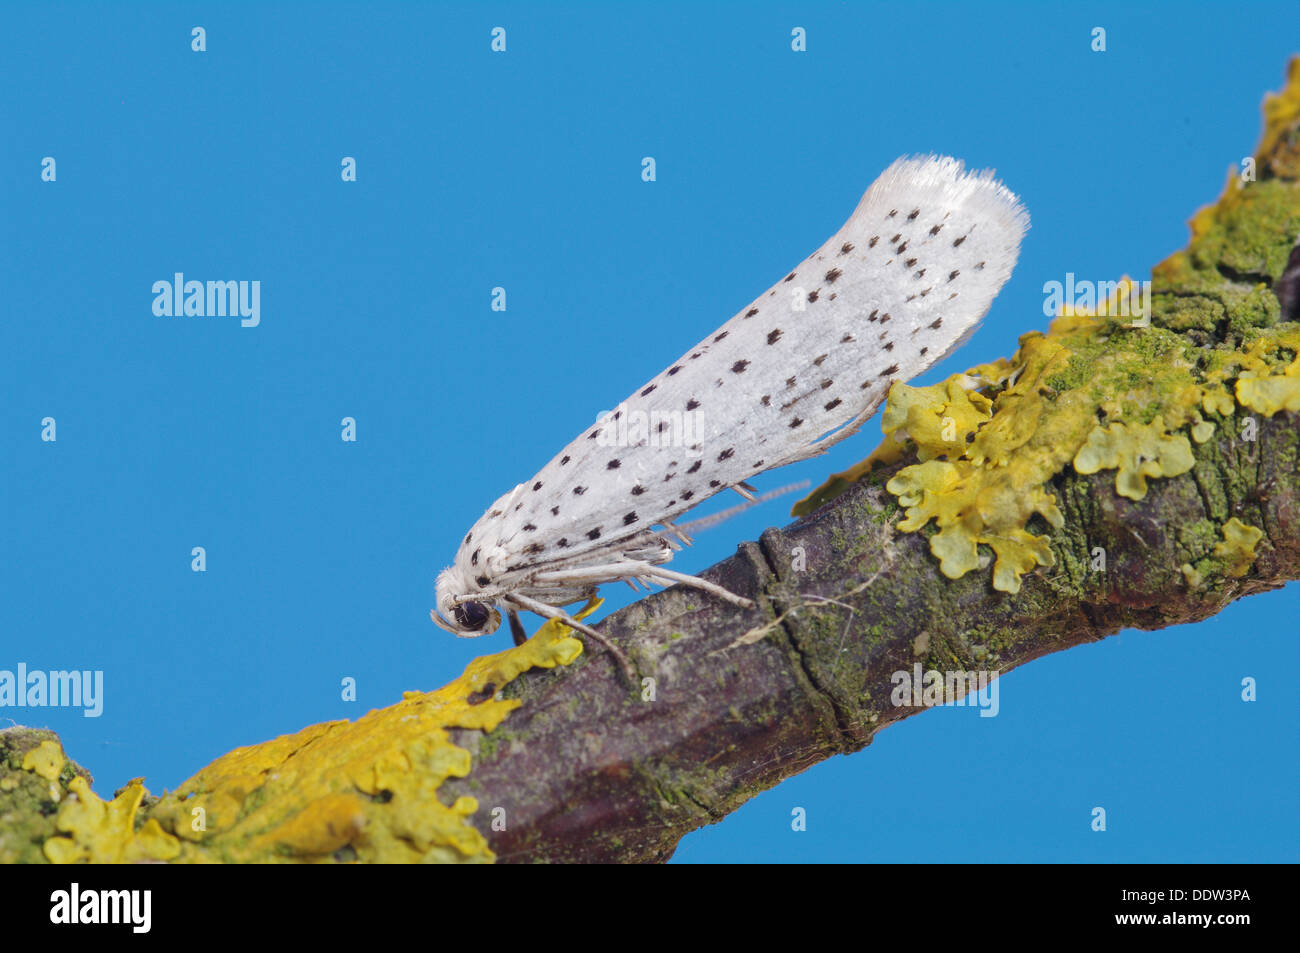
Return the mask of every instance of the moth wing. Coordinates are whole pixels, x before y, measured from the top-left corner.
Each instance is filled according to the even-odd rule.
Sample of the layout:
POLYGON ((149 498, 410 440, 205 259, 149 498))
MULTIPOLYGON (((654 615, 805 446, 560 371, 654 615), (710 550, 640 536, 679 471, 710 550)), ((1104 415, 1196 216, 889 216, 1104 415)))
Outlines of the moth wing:
POLYGON ((816 453, 855 430, 877 409, 894 380, 909 380, 946 355, 973 332, 1014 267, 1029 217, 1017 197, 996 181, 992 172, 967 173, 959 160, 931 156, 896 160, 869 188, 844 226, 789 274, 621 403, 613 414, 584 431, 517 492, 498 521, 496 542, 512 570, 583 560, 590 554, 650 544, 649 527, 678 517, 711 496, 760 472, 816 453))

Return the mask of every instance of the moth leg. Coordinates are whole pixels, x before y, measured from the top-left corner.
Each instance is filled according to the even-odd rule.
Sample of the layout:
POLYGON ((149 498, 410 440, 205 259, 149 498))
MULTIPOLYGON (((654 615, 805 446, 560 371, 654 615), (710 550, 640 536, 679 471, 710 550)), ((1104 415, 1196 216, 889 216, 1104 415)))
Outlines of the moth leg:
POLYGON ((605 648, 616 660, 631 686, 636 684, 631 665, 625 654, 616 645, 603 635, 559 609, 515 592, 506 597, 519 607, 530 611, 549 619, 557 619, 566 625, 591 637, 605 648))
POLYGON ((523 624, 520 619, 516 610, 508 610, 508 618, 513 640, 516 646, 521 646, 527 641, 529 637, 523 624))
MULTIPOLYGON (((663 586, 679 583, 708 592, 726 601, 743 608, 754 608, 754 603, 750 600, 732 593, 725 588, 688 574, 678 572, 640 560, 625 559, 608 564, 539 573, 533 577, 533 582, 555 585, 570 585, 581 582, 607 582, 629 577, 656 582, 663 586)), ((512 594, 511 598, 518 598, 517 594, 512 594)))
POLYGON ((642 560, 628 559, 619 559, 612 562, 588 566, 581 566, 535 573, 531 578, 531 583, 549 586, 574 587, 581 585, 585 588, 609 582, 614 582, 630 577, 640 577, 643 569, 651 567, 651 563, 642 560))
POLYGON ((753 608, 756 604, 751 600, 737 595, 723 587, 694 576, 655 566, 647 566, 641 575, 665 584, 678 583, 702 590, 734 605, 744 608, 753 608))

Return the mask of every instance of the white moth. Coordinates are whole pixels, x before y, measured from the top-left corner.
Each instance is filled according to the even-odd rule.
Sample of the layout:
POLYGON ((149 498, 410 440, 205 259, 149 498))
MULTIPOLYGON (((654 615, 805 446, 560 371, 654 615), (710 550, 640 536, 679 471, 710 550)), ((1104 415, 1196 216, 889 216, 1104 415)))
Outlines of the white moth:
POLYGON ((1014 267, 1029 217, 1017 198, 988 172, 967 173, 958 159, 931 156, 898 159, 872 184, 845 225, 799 266, 564 448, 536 476, 502 496, 464 537, 453 564, 437 577, 435 624, 462 637, 495 632, 505 608, 519 641, 518 609, 561 620, 608 646, 628 671, 625 659, 602 635, 568 615, 561 607, 594 596, 598 585, 613 581, 689 585, 745 608, 753 603, 705 580, 663 568, 688 537, 673 522, 706 499, 730 487, 749 497, 748 477, 816 455, 858 430, 878 409, 893 381, 913 378, 940 360, 972 334, 1014 267))

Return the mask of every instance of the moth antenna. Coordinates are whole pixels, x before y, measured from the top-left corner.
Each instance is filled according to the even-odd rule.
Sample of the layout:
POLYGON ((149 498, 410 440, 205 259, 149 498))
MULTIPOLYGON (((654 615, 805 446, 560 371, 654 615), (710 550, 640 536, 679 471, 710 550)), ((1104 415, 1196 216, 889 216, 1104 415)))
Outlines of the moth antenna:
POLYGON ((810 481, 806 480, 787 485, 753 498, 748 502, 740 504, 714 514, 694 520, 684 524, 683 529, 696 533, 712 527, 729 519, 751 508, 791 492, 803 490, 810 486, 810 481))

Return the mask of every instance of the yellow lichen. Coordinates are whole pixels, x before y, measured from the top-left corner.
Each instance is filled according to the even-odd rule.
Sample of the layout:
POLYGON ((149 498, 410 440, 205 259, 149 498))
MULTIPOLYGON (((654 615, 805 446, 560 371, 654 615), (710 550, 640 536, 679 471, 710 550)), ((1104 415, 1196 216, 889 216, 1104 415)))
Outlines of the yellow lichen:
POLYGON ((962 378, 954 377, 940 384, 916 388, 897 383, 891 391, 888 403, 882 415, 882 429, 886 434, 897 433, 915 440, 918 448, 918 458, 923 461, 939 456, 961 456, 966 452, 968 440, 990 416, 991 401, 977 392, 965 387, 962 378))
POLYGON ((1269 374, 1258 371, 1246 371, 1237 382, 1235 389, 1237 400, 1243 405, 1268 417, 1280 411, 1300 412, 1300 356, 1280 374, 1269 374))
POLYGON ((1158 414, 1149 425, 1128 425, 1121 421, 1102 427, 1098 425, 1090 431, 1083 447, 1078 450, 1073 461, 1074 469, 1081 474, 1092 474, 1104 469, 1118 469, 1115 488, 1119 494, 1133 500, 1142 500, 1147 493, 1147 477, 1172 477, 1186 472, 1192 468, 1195 462, 1188 439, 1181 435, 1169 435, 1161 418, 1158 414))
POLYGON ((22 763, 22 769, 30 771, 47 780, 52 782, 57 780, 61 772, 65 762, 63 751, 57 742, 45 740, 38 746, 27 752, 22 763))
POLYGON ((134 779, 109 803, 94 794, 85 778, 78 775, 69 782, 68 789, 73 796, 64 800, 56 820, 56 829, 66 835, 51 837, 44 843, 44 854, 53 863, 125 863, 172 860, 180 854, 180 842, 161 828, 156 820, 150 819, 136 830, 136 813, 145 795, 142 779, 134 779))
POLYGON ((1216 544, 1212 555, 1226 562, 1226 571, 1229 576, 1239 578, 1245 575, 1256 558, 1254 547, 1263 537, 1263 531, 1243 523, 1236 517, 1232 517, 1220 528, 1225 540, 1216 544))
POLYGON ((461 677, 432 693, 407 692, 401 702, 356 719, 315 725, 293 734, 229 752, 151 807, 146 822, 137 829, 137 812, 146 791, 136 779, 111 802, 100 801, 81 777, 68 784, 75 796, 64 803, 56 823, 60 834, 46 841, 45 854, 53 863, 161 860, 184 862, 327 862, 335 859, 368 862, 490 862, 495 859, 483 835, 467 821, 480 808, 475 798, 462 796, 449 806, 437 798, 443 779, 468 775, 472 763, 470 752, 450 742, 449 729, 494 730, 521 702, 499 697, 500 690, 525 670, 569 664, 582 653, 582 645, 561 622, 551 620, 524 645, 471 661, 461 677))

